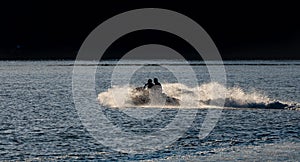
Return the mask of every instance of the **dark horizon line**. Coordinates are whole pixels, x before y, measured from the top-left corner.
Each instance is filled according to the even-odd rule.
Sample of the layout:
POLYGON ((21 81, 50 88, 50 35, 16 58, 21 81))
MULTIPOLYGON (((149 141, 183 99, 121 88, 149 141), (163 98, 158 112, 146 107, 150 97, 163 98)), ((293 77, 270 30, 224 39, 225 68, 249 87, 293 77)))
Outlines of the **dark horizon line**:
MULTIPOLYGON (((100 60, 90 59, 79 59, 81 60, 66 58, 49 59, 37 58, 19 59, 12 58, 10 59, 4 59, 0 58, 0 61, 77 61, 98 61, 100 60)), ((236 58, 232 59, 226 58, 224 60, 224 57, 221 61, 300 61, 300 58, 292 58, 274 59, 270 59, 254 58, 248 59, 250 58, 244 58, 246 59, 240 58, 236 58)), ((159 59, 125 59, 128 60, 171 60, 169 59, 161 59, 157 58, 159 59)), ((100 59, 103 61, 117 61, 121 59, 119 59, 100 59)), ((196 59, 184 59, 187 61, 204 61, 204 60, 196 59)), ((207 61, 218 61, 220 60, 213 59, 209 59, 211 60, 206 60, 207 61)), ((173 60, 177 60, 179 59, 175 59, 173 60)))

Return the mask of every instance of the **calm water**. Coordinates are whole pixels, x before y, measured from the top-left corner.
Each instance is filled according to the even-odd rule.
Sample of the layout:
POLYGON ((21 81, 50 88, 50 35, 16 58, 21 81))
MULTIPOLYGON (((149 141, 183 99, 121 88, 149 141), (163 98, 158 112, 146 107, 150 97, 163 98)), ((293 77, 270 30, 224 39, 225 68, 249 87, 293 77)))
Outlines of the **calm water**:
MULTIPOLYGON (((209 160, 213 161, 228 160, 264 160, 279 161, 283 160, 300 161, 300 110, 287 110, 244 108, 229 108, 224 110, 216 125, 207 137, 199 139, 198 134, 208 110, 204 108, 195 108, 196 117, 189 127, 179 139, 159 150, 153 152, 134 154, 118 152, 104 145, 93 137, 81 121, 75 107, 72 92, 72 74, 73 70, 72 61, 42 61, 38 62, 28 61, 1 61, 0 66, 1 75, 0 94, 1 107, 0 116, 0 160, 116 160, 164 160, 168 161, 181 160, 209 160)), ((254 100, 259 96, 264 96, 271 100, 275 100, 292 105, 300 105, 300 61, 227 61, 225 66, 228 88, 237 87, 242 92, 241 97, 246 96, 254 100)), ((115 125, 133 133, 143 135, 162 128, 170 122, 179 111, 175 108, 160 111, 162 115, 140 121, 122 113, 123 109, 101 105, 97 100, 97 94, 111 90, 111 75, 114 69, 113 62, 108 62, 97 68, 95 101, 110 120, 114 120, 115 125), (149 120, 155 118, 155 123, 149 120)), ((177 79, 171 72, 162 67, 149 65, 138 69, 129 80, 129 84, 133 86, 141 86, 149 78, 158 77, 163 84, 176 83, 177 79)), ((194 62, 193 66, 199 85, 210 85, 209 75, 205 66, 200 62, 194 62)), ((94 64, 85 62, 82 68, 82 78, 84 81, 85 71, 95 66, 94 64)), ((177 67, 182 66, 180 73, 184 74, 184 65, 172 65, 177 67)), ((121 67, 129 69, 137 65, 125 65, 121 67)), ((158 111, 151 108, 144 108, 145 111, 158 111)), ((110 134, 110 136, 118 138, 118 134, 110 134)))

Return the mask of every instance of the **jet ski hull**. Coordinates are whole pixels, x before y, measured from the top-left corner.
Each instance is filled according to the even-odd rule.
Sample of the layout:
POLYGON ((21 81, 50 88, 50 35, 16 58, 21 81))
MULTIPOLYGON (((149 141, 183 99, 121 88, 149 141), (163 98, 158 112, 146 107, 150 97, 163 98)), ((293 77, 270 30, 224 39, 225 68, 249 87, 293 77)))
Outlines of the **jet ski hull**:
POLYGON ((142 87, 139 87, 132 90, 131 97, 132 103, 135 105, 147 105, 154 104, 158 103, 159 105, 178 106, 180 105, 180 100, 176 98, 168 96, 164 93, 161 92, 161 90, 153 88, 152 90, 152 88, 149 90, 142 87), (158 102, 155 100, 159 100, 158 102))

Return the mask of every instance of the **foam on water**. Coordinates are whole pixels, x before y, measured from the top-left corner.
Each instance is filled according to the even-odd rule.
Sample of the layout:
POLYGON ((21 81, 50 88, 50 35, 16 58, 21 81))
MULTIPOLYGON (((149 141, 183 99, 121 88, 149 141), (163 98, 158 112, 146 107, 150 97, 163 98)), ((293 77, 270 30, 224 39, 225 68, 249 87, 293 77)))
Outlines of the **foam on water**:
MULTIPOLYGON (((204 83, 197 87, 189 87, 183 84, 175 83, 163 84, 163 92, 167 94, 168 96, 180 99, 181 108, 206 108, 211 107, 218 108, 217 103, 222 100, 222 92, 225 92, 226 98, 225 97, 224 107, 239 108, 260 108, 281 109, 285 108, 294 109, 299 109, 300 105, 299 103, 290 103, 272 99, 260 92, 254 90, 250 92, 246 92, 246 91, 239 87, 226 87, 218 83, 214 82, 204 83)), ((102 105, 110 107, 136 107, 131 101, 131 95, 136 95, 131 93, 134 87, 126 86, 114 86, 106 91, 98 94, 98 99, 102 105)))

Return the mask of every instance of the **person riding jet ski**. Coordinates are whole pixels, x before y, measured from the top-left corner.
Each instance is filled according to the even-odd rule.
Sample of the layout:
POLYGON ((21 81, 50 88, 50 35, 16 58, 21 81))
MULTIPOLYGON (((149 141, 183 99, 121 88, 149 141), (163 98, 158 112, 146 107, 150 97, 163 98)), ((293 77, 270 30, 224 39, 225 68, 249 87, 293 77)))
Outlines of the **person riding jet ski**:
POLYGON ((154 78, 154 84, 160 86, 161 86, 161 83, 159 83, 157 78, 154 78))
POLYGON ((153 87, 155 85, 152 83, 152 79, 148 79, 148 81, 144 86, 143 88, 145 89, 148 88, 149 89, 153 87))
POLYGON ((161 83, 159 83, 157 78, 154 78, 154 86, 151 88, 155 91, 156 91, 157 94, 161 94, 162 92, 162 87, 161 83))
POLYGON ((148 82, 143 86, 145 87, 138 87, 133 89, 131 93, 131 99, 133 104, 136 105, 145 105, 149 104, 158 105, 168 105, 179 106, 180 104, 180 100, 176 98, 168 96, 164 93, 162 91, 162 87, 161 83, 159 83, 157 78, 154 78, 154 84, 152 83, 152 79, 148 79, 148 82))

